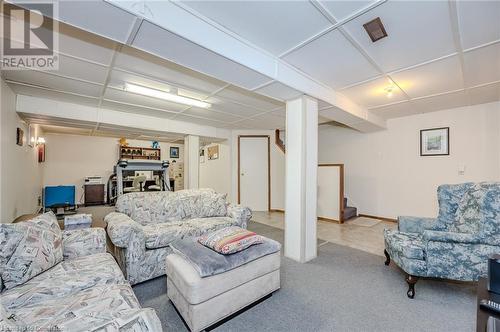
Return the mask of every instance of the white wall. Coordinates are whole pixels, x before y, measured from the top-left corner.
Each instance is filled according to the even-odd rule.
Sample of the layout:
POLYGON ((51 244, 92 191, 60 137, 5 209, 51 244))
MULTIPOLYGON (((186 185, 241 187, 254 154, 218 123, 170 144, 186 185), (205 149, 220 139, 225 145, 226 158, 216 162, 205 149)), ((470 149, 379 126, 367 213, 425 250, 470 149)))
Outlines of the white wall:
MULTIPOLYGON (((43 186, 62 185, 76 185, 76 201, 83 204, 83 186, 85 177, 94 175, 101 176, 105 183, 113 171, 113 167, 117 162, 119 155, 119 147, 118 138, 73 135, 59 134, 46 134, 46 157, 43 186)), ((172 160, 183 161, 184 148, 182 144, 173 144, 160 142, 161 154, 161 160, 172 160), (179 147, 179 159, 169 159, 169 153, 170 146, 175 146, 179 147)), ((129 146, 146 147, 151 147, 151 141, 132 140, 128 140, 129 146)))
MULTIPOLYGON (((1 171, 0 176, 0 222, 10 222, 17 217, 21 215, 35 213, 38 208, 38 197, 41 196, 43 164, 38 163, 37 149, 28 146, 28 126, 20 119, 15 111, 16 97, 12 91, 5 83, 2 78, 0 97, 1 102, 0 119, 0 156, 1 171), (16 143, 16 131, 19 126, 24 132, 24 146, 18 146, 16 143)), ((41 134, 38 127, 34 125, 35 135, 41 134)))
POLYGON ((368 134, 364 134, 350 129, 330 126, 321 126, 319 136, 319 163, 345 163, 345 194, 361 213, 393 218, 399 215, 410 215, 436 217, 438 209, 436 191, 438 185, 448 183, 459 183, 469 181, 477 181, 500 180, 500 102, 416 115, 388 120, 388 130, 368 134), (420 157, 419 152, 419 130, 434 127, 450 127, 450 156, 420 157), (458 171, 461 164, 466 167, 465 175, 459 175, 458 171))
POLYGON ((233 130, 232 135, 231 171, 232 187, 232 202, 236 204, 237 200, 238 172, 237 168, 238 160, 238 135, 270 135, 271 159, 271 209, 277 209, 284 210, 285 184, 285 154, 275 145, 274 130, 233 130))
POLYGON ((199 164, 199 188, 212 188, 219 193, 227 193, 230 201, 231 193, 231 149, 229 141, 223 141, 225 142, 208 144, 199 148, 203 148, 205 152, 204 162, 199 164), (219 159, 208 160, 208 155, 207 148, 216 144, 219 144, 219 159))

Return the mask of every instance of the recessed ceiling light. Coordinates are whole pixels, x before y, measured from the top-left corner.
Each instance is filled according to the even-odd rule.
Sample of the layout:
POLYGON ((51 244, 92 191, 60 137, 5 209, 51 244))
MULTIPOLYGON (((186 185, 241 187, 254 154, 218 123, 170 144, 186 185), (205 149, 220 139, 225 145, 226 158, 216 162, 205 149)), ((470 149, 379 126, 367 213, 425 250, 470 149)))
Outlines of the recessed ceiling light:
POLYGON ((126 91, 151 97, 165 100, 177 103, 203 108, 207 108, 211 107, 211 104, 203 101, 174 94, 167 91, 159 90, 146 87, 129 83, 125 83, 125 89, 126 91))
POLYGON ((364 24, 363 25, 363 26, 367 32, 373 43, 385 37, 387 37, 387 33, 382 23, 381 19, 378 17, 371 21, 364 24))

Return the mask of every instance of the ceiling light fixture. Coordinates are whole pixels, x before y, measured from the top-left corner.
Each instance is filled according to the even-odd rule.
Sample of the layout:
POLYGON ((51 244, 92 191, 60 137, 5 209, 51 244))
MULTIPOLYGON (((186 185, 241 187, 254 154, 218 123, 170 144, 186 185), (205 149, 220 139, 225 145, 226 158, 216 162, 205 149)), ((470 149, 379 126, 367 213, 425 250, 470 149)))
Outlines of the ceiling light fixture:
POLYGON ((389 86, 385 88, 384 87, 384 91, 387 93, 387 97, 390 98, 393 96, 394 86, 389 86))
POLYGON ((129 83, 125 83, 125 89, 126 91, 151 97, 165 100, 177 103, 203 108, 207 108, 211 107, 211 104, 203 101, 186 97, 171 93, 167 91, 159 90, 146 87, 129 83))

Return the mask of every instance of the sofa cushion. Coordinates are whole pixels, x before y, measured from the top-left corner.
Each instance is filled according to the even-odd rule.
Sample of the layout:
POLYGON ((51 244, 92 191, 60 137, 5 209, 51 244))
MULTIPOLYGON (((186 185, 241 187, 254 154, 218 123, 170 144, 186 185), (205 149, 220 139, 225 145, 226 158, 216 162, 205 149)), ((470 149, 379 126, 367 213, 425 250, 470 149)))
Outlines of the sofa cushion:
POLYGON ((384 230, 384 234, 386 245, 390 247, 392 251, 396 251, 402 256, 411 259, 424 260, 424 253, 422 241, 420 234, 414 233, 410 233, 402 232, 395 230, 388 230, 384 230))
POLYGON ((151 249, 165 247, 174 241, 189 236, 199 236, 205 233, 216 230, 233 225, 236 221, 234 219, 227 217, 214 217, 210 218, 196 218, 178 222, 151 224, 142 227, 146 238, 146 248, 151 249))
POLYGON ((227 204, 226 200, 227 194, 222 194, 205 192, 200 195, 199 203, 199 208, 197 217, 201 218, 227 216, 227 204))
POLYGON ((439 207, 439 213, 435 224, 434 225, 433 230, 445 231, 449 231, 452 226, 456 221, 456 215, 459 205, 467 191, 475 184, 468 181, 468 183, 457 184, 451 185, 440 185, 437 190, 439 207))
POLYGON ((102 253, 88 256, 84 256, 69 260, 65 260, 52 268, 26 282, 22 285, 13 288, 2 293, 0 302, 9 310, 44 302, 51 299, 67 296, 89 288, 103 285, 107 285, 125 282, 122 272, 112 256, 106 253, 102 253))
POLYGON ((263 243, 263 237, 255 233, 237 226, 231 226, 212 232, 205 234, 198 238, 199 243, 218 253, 226 255, 235 253, 243 250, 253 245, 263 243))
MULTIPOLYGON (((14 251, 11 255, 1 272, 4 285, 8 289, 23 283, 54 266, 63 260, 62 239, 62 234, 55 215, 51 212, 36 217, 29 221, 13 224, 2 225, 1 231, 5 234, 0 238, 6 238, 12 235, 19 241, 14 251), (17 231, 11 231, 12 228, 22 231, 22 237, 18 239, 19 235, 17 231)), ((6 242, 12 245, 12 241, 6 240, 6 242)))

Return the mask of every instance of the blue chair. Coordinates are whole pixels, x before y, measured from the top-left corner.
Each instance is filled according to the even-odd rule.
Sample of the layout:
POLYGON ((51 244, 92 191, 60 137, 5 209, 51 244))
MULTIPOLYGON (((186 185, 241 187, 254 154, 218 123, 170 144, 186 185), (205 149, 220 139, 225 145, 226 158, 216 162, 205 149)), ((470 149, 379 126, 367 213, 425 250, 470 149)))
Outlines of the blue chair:
POLYGON ((408 284, 407 296, 413 299, 415 295, 415 285, 419 277, 428 277, 467 281, 475 281, 487 273, 487 262, 490 255, 500 252, 500 182, 482 182, 439 186, 438 191, 439 213, 437 218, 423 218, 402 216, 398 218, 398 230, 384 230, 386 265, 390 264, 391 258, 407 275, 406 280, 408 284))

